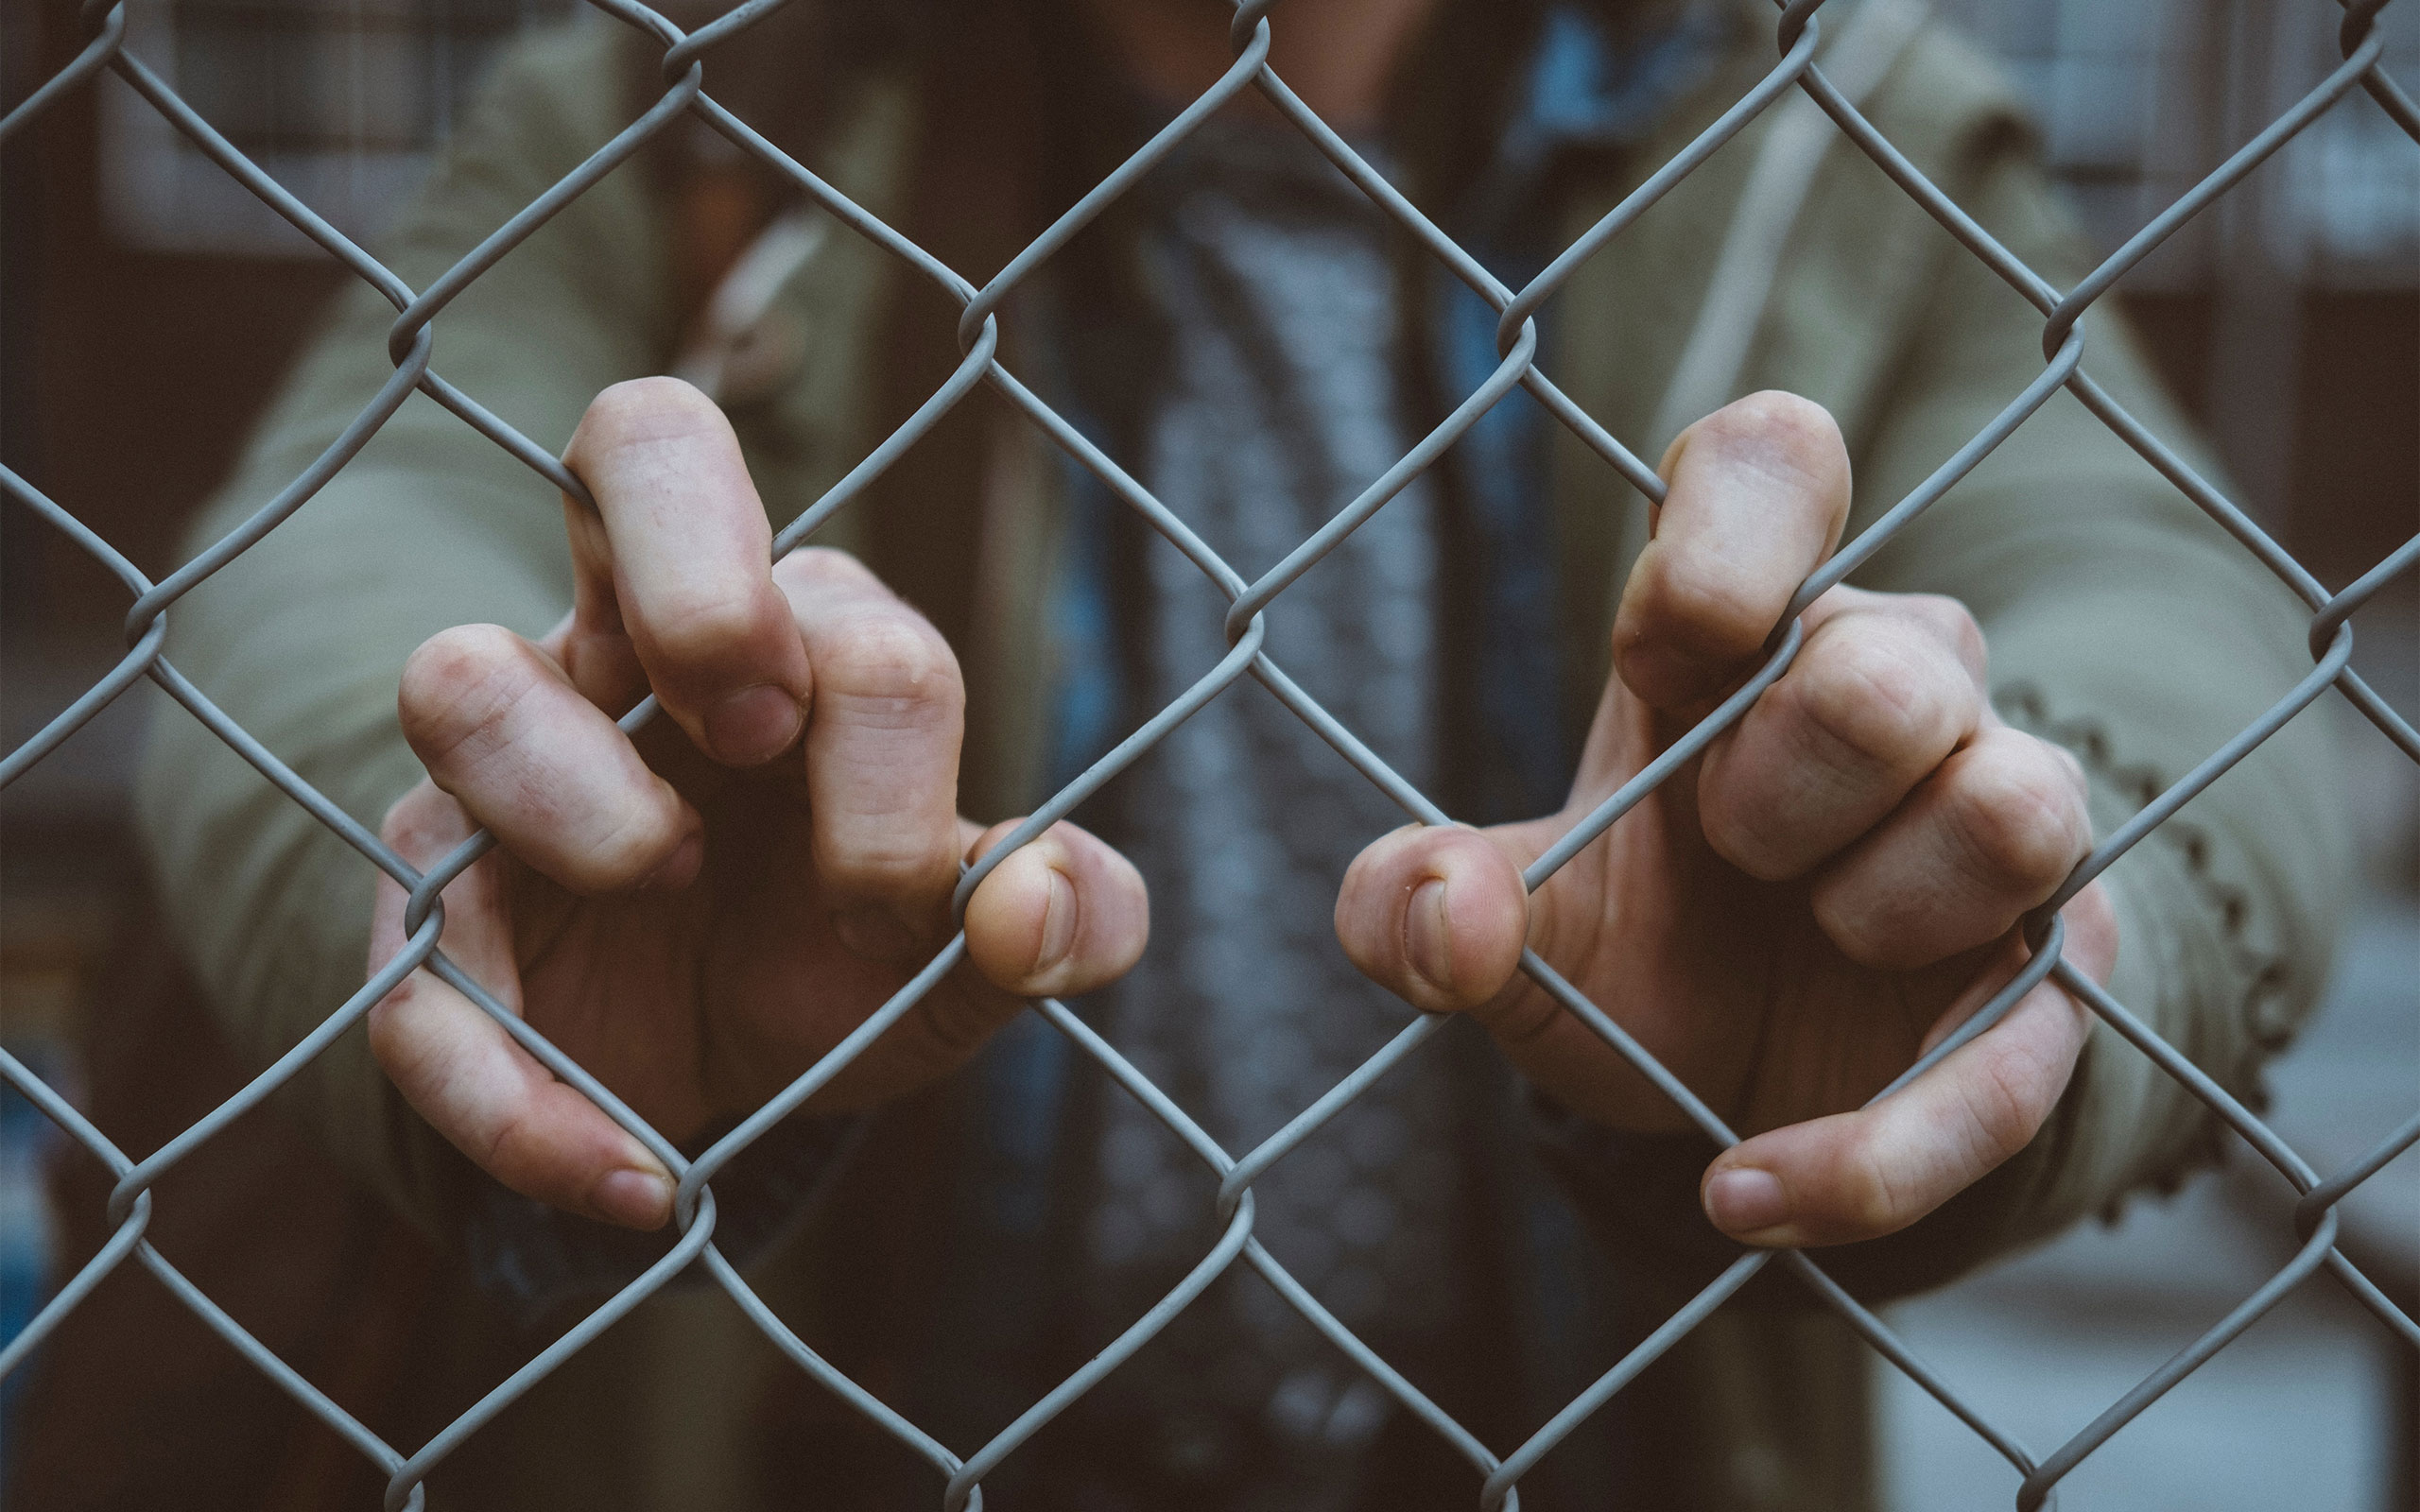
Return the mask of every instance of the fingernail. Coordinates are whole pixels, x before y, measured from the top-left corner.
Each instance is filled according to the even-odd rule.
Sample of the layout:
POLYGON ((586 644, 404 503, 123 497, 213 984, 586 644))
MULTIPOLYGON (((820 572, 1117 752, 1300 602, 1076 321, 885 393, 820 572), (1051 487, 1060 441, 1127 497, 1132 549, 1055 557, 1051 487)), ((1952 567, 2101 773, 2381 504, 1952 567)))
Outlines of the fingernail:
POLYGON ((647 892, 679 890, 694 881, 702 865, 704 849, 702 833, 693 832, 683 839, 672 852, 639 883, 638 891, 647 892))
POLYGON ((1063 874, 1052 868, 1040 945, 1032 971, 1037 975, 1054 969, 1067 957, 1074 942, 1077 926, 1077 905, 1072 885, 1063 874))
POLYGON ((797 735, 803 719, 799 704, 786 691, 770 684, 759 684, 731 695, 707 714, 705 731, 712 755, 729 765, 754 765, 778 755, 797 735))
POLYGON ((637 1229, 655 1229, 668 1218, 673 1191, 671 1184, 658 1174, 634 1168, 619 1168, 599 1178, 589 1195, 592 1208, 611 1221, 637 1229))
POLYGON ((1446 906, 1446 882, 1442 878, 1434 878, 1417 887, 1408 901, 1406 919, 1406 950, 1413 971, 1427 983, 1442 988, 1450 988, 1453 953, 1446 906))
POLYGON ((1716 1174, 1706 1184, 1703 1200, 1709 1217, 1718 1228, 1734 1236, 1744 1236, 1780 1225, 1789 1217, 1789 1203, 1783 1185, 1772 1172, 1754 1167, 1739 1166, 1716 1174))
POLYGON ((913 932, 889 909, 871 905, 837 911, 833 917, 834 927, 845 948, 864 959, 894 963, 909 955, 916 946, 913 932))

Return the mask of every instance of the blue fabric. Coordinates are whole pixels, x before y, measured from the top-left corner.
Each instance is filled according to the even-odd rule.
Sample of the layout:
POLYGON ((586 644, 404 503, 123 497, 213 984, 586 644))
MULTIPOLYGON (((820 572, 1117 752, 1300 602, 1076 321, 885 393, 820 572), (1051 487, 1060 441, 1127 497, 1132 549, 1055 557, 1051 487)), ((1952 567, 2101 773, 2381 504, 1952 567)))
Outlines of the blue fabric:
MULTIPOLYGON (((1547 470, 1552 418, 1518 388, 1481 418, 1448 455, 1443 470, 1473 555, 1470 677, 1449 716, 1484 731, 1478 791, 1453 795, 1463 817, 1485 822, 1549 812, 1562 801, 1581 731, 1564 729, 1559 696, 1552 518, 1547 470)), ((1546 13, 1516 99, 1487 163, 1447 219, 1447 230, 1502 282, 1516 289, 1543 268, 1554 249, 1548 176, 1570 151, 1616 152, 1637 144, 1715 67, 1728 40, 1723 12, 1696 8, 1660 29, 1616 36, 1597 10, 1565 4, 1546 13)), ((961 1215, 975 1227, 959 1252, 980 1259, 952 1273, 962 1339, 980 1335, 985 1361, 963 1360, 939 1389, 957 1396, 974 1421, 990 1418, 1040 1380, 1002 1391, 998 1403, 967 1402, 970 1376, 1011 1377, 1049 1352, 1047 1335, 1065 1319, 1000 1296, 1005 1276, 1045 1277, 1044 1254, 1059 1242, 1032 1226, 1047 1211, 1061 1229, 1081 1221, 1085 1173, 1061 1163, 1089 1147, 1074 1090, 1086 1082, 1063 1037, 1028 1018, 980 1059, 961 1215)), ((1133 605, 1121 600, 1119 541, 1145 529, 1087 468, 1059 453, 1071 535, 1047 608, 1054 682, 1047 782, 1054 789, 1075 779, 1148 711, 1134 707, 1133 605)), ((1603 1366, 1594 1347, 1611 1326, 1604 1266, 1566 1197, 1533 1177, 1506 1192, 1512 1311, 1541 1380, 1560 1400, 1603 1366)), ((1497 365, 1495 310, 1434 264, 1407 314, 1426 335, 1439 415, 1481 385, 1497 365)), ((1086 395, 1071 377, 1098 368, 1100 332, 1073 323, 1068 308, 1046 298, 1025 314, 1047 396, 1095 443, 1131 459, 1140 415, 1103 416, 1088 400, 1140 407, 1147 394, 1086 395)))
MULTIPOLYGON (((1478 779, 1465 819, 1492 823, 1549 813, 1563 801, 1582 731, 1566 729, 1560 705, 1553 522, 1547 472, 1551 417, 1525 389, 1516 388, 1478 419, 1448 455, 1473 548, 1479 606, 1470 624, 1476 643, 1471 695, 1478 779)), ((1641 141, 1683 94, 1702 81, 1720 54, 1720 17, 1693 9, 1668 28, 1619 48, 1599 16, 1564 5, 1547 13, 1518 110, 1451 229, 1458 239, 1496 278, 1516 291, 1545 269, 1559 227, 1545 222, 1540 192, 1550 166, 1567 150, 1616 150, 1641 141)), ((1435 269, 1437 369, 1446 388, 1442 410, 1479 388, 1499 365, 1496 310, 1448 270, 1435 269)), ((1541 347, 1540 364, 1551 370, 1552 352, 1541 347)))
MULTIPOLYGON (((1055 452, 1064 472, 1063 490, 1069 514, 1063 573, 1047 601, 1046 633, 1058 664, 1050 697, 1052 713, 1045 771, 1046 790, 1055 792, 1074 781, 1120 739, 1119 717, 1126 710, 1126 674, 1118 645, 1117 615, 1110 582, 1115 510, 1122 507, 1096 475, 1063 452, 1055 452)), ((1098 446, 1105 440, 1098 423, 1071 404, 1061 404, 1061 413, 1098 446)))

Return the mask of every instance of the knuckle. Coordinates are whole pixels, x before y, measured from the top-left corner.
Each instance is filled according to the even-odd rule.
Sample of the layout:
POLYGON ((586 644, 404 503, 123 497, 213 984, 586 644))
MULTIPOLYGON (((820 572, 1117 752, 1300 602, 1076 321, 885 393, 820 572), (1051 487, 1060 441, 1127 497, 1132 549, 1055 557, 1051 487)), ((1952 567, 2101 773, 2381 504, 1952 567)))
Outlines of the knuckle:
POLYGON ((1989 1055, 1982 1062, 1980 1074, 1966 1084, 1963 1110, 1975 1146, 1975 1167, 1987 1170, 2019 1152, 2031 1140, 2037 1125, 2034 1087, 2041 1069, 2028 1057, 2003 1053, 1989 1055))
POLYGON ((1693 556, 1662 556, 1647 587, 1640 634, 1671 641, 1685 650, 1702 656, 1740 657, 1753 653, 1770 632, 1781 607, 1726 563, 1693 556))
POLYGON ((957 662, 942 636, 919 616, 889 609, 856 614, 844 621, 820 650, 816 669, 819 684, 825 692, 844 697, 937 707, 954 704, 962 696, 957 662))
POLYGON ((552 1174, 547 1168, 545 1142, 529 1109, 517 1104, 503 1110, 480 1136, 475 1160, 481 1168, 515 1191, 544 1201, 562 1203, 566 1194, 551 1190, 560 1183, 545 1179, 552 1174))
POLYGON ((1736 401, 1700 422, 1704 438, 1764 465, 1801 473, 1827 477, 1846 457, 1839 426, 1825 407, 1803 396, 1781 390, 1761 390, 1736 401))
POLYGON ((575 446, 609 449, 687 433, 719 414, 710 398, 687 382, 668 376, 648 376, 617 382, 601 390, 590 404, 578 429, 575 446))
POLYGON ((451 627, 425 640, 406 660, 401 679, 401 694, 407 706, 427 706, 448 701, 483 679, 505 653, 509 633, 493 625, 469 625, 451 627))
POLYGON ((1737 747, 1719 742, 1710 754, 1699 796, 1699 819, 1705 840, 1719 855, 1757 880, 1775 883, 1792 876, 1806 864, 1806 858, 1785 843, 1772 819, 1771 803, 1741 793, 1719 761, 1733 754, 1737 747))
POLYGON ((1975 871, 1987 883, 2032 894, 2051 890, 2079 856, 2087 841, 2076 791, 2060 764, 2047 753, 2003 747, 2005 754, 1970 763, 1953 787, 1949 818, 1975 871))
POLYGON ((421 866, 468 831, 459 802, 424 779, 391 805, 381 821, 378 837, 413 866, 421 866))
POLYGON ((779 633, 781 622, 748 586, 679 594, 649 607, 647 627, 648 637, 664 656, 679 662, 710 662, 724 660, 760 638, 779 633))
POLYGON ((1794 859, 1765 841, 1765 827, 1731 805, 1720 810, 1709 807, 1702 815, 1702 826, 1707 844, 1718 855, 1747 875, 1760 882, 1776 883, 1788 880, 1798 869, 1794 859))
POLYGON ((852 833, 838 839, 823 861, 823 868, 853 895, 922 903, 945 895, 955 876, 955 863, 951 847, 939 843, 903 814, 895 822, 878 822, 851 826, 852 833))
POLYGON ((1843 1227, 1858 1235, 1875 1236, 1893 1231, 1908 1221, 1908 1203, 1901 1190, 1904 1182, 1895 1159, 1876 1131, 1861 1134, 1846 1164, 1839 1217, 1843 1227))
POLYGON ((2073 752, 2064 746, 2044 741, 2043 747, 2056 765, 2059 774, 2078 801, 2077 819, 2083 821, 2082 806, 2089 792, 2089 780, 2082 762, 2073 752))
POLYGON ((1902 596, 1900 606, 1914 616, 1965 666, 1979 670, 1986 664, 1987 643, 1979 623, 1962 601, 1945 594, 1918 593, 1902 596))
POLYGON ((1795 686, 1795 709, 1820 736, 1864 765, 1892 768, 1945 754, 1956 734, 1957 711, 1935 659, 1903 636, 1868 632, 1830 637, 1795 686))
POLYGON ((532 680, 518 636, 495 625, 456 627, 428 639, 408 657, 398 684, 398 717, 408 742, 425 764, 441 762, 481 732, 493 729, 532 680))
MULTIPOLYGON (((946 899, 959 874, 960 851, 950 817, 937 822, 923 794, 893 791, 856 795, 852 807, 829 809, 811 838, 814 864, 822 880, 846 899, 899 904, 918 914, 946 899)), ((1019 858, 1011 856, 1002 866, 1013 866, 1019 858)))
POLYGON ((850 552, 827 546, 804 546, 787 553, 772 568, 776 583, 806 589, 860 591, 890 598, 890 590, 873 571, 850 552))
POLYGON ((615 892, 637 885, 653 871, 682 836, 678 810, 669 802, 647 802, 642 799, 615 814, 579 850, 576 863, 579 873, 575 880, 581 891, 615 892))
POLYGON ((1762 441, 1791 438, 1821 439, 1837 437, 1837 430, 1826 409, 1809 399, 1786 390, 1767 389, 1750 393, 1713 412, 1699 423, 1705 434, 1723 438, 1737 438, 1762 441))

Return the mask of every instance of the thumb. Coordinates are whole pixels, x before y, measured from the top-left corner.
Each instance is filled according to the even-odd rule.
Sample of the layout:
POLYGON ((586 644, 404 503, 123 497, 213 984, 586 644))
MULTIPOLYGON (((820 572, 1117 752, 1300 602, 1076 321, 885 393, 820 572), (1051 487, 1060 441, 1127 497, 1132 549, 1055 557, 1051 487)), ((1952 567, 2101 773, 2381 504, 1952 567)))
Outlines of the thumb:
POLYGON ((1356 857, 1339 892, 1334 928, 1349 958, 1365 974, 1426 1012, 1478 1008, 1496 997, 1519 964, 1528 930, 1528 901, 1520 872, 1503 847, 1475 830, 1414 825, 1380 837, 1356 857))
MULTIPOLYGON (((1741 1142, 1713 1161, 1702 1181, 1701 1201, 1714 1226, 1742 1243, 1764 1247, 1800 1247, 1851 1243, 1890 1234, 1916 1222, 2026 1146, 2047 1120, 2071 1077, 2091 1024, 2087 1012, 2054 983, 2045 980, 1993 1026, 1897 1091, 1862 1108, 1776 1128, 1741 1142)), ((2104 893, 2095 886, 2069 904, 2069 956, 2098 979, 2105 976, 2115 955, 2115 922, 2104 893)), ((1996 985, 1968 998, 1978 1008, 1996 985)))
POLYGON ((1616 676, 1647 703, 1660 710, 1676 710, 1712 696, 1749 670, 1802 581, 1830 556, 1850 512, 1850 465, 1837 424, 1822 407, 1793 394, 1768 392, 1750 395, 1696 422, 1675 439, 1663 464, 1669 490, 1620 598, 1612 639, 1616 676))

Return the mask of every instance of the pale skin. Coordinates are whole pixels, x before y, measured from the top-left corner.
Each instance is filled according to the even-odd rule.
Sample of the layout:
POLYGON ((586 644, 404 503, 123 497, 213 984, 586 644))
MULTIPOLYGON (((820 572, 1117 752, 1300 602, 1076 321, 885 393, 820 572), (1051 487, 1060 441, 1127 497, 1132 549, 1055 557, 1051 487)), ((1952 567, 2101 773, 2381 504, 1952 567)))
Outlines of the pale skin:
MULTIPOLYGON (((1609 679, 1569 801, 1558 816, 1487 830, 1408 828, 1374 840, 1342 881, 1335 928, 1354 963, 1421 1009, 1472 1013, 1514 1064, 1567 1107, 1621 1129, 1678 1128, 1679 1110, 1514 970, 1525 943, 1538 951, 1747 1137, 1708 1167, 1701 1195, 1715 1226, 1753 1246, 1828 1245, 1880 1236, 1910 1225, 2024 1146, 2057 1102, 2086 1036, 2085 1012, 2051 985, 1892 1098, 1859 1107, 2011 977, 2024 958, 2018 921, 2051 894, 2090 845, 2083 773, 2064 750, 2003 725, 1988 703, 1984 637, 1954 600, 1835 588, 1808 608, 1805 648, 1746 717, 1530 897, 1518 871, 1749 675, 1796 586, 1836 548, 1851 497, 1848 457, 1829 416, 1802 398, 1760 393, 1698 421, 1663 459, 1670 493, 1620 598, 1609 679)), ((601 393, 565 453, 598 506, 564 506, 577 582, 573 613, 539 642, 487 625, 443 631, 412 656, 398 696, 402 727, 430 776, 389 811, 384 835, 418 866, 485 826, 503 843, 446 890, 448 954, 675 1142, 755 1108, 816 1061, 946 942, 958 866, 1004 837, 955 813, 964 689, 942 638, 850 558, 814 549, 770 563, 769 528, 729 424, 702 394, 671 379, 639 379, 601 393), (650 690, 668 715, 633 743, 612 720, 650 690)), ((1033 996, 1076 994, 1113 982, 1138 959, 1150 929, 1143 879, 1098 838, 1063 822, 994 869, 967 904, 968 961, 808 1105, 821 1112, 869 1107, 947 1074, 1033 996)), ((372 1049, 408 1102, 470 1158, 512 1189, 602 1221, 650 1229, 669 1220, 673 1183, 655 1158, 450 988, 418 971, 371 1013, 372 1049)), ((1340 127, 1374 119, 1389 70, 1428 0, 1299 0, 1277 31, 1279 73, 1340 127)), ((1091 0, 1115 53, 1162 94, 1194 89, 1226 59, 1222 16, 1177 0, 1091 0)), ((2098 884, 2066 905, 2068 958, 2104 978, 2118 953, 2116 916, 2098 884)), ((373 966, 402 948, 404 892, 383 883, 372 931, 373 966)))

